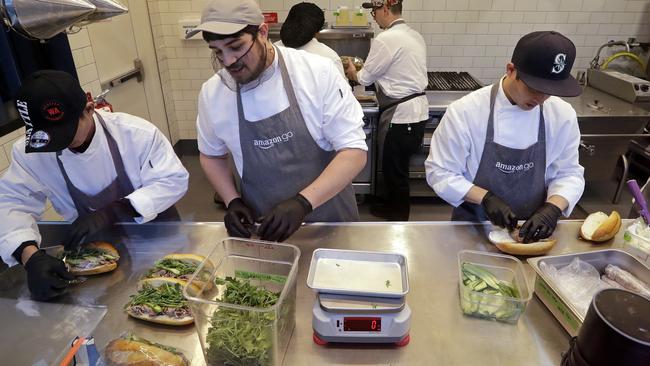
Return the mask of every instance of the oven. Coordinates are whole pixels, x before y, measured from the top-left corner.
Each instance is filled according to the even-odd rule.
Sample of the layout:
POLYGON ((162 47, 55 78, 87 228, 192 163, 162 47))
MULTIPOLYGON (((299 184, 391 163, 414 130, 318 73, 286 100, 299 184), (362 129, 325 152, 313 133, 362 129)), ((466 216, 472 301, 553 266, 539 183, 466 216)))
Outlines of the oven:
POLYGON ((363 129, 366 137, 366 142, 368 149, 367 161, 363 170, 357 175, 353 181, 353 187, 355 191, 355 194, 364 195, 374 194, 375 190, 374 180, 374 176, 373 172, 376 170, 375 163, 377 161, 375 156, 376 148, 376 138, 375 140, 378 114, 378 109, 376 108, 364 108, 364 125, 363 129))

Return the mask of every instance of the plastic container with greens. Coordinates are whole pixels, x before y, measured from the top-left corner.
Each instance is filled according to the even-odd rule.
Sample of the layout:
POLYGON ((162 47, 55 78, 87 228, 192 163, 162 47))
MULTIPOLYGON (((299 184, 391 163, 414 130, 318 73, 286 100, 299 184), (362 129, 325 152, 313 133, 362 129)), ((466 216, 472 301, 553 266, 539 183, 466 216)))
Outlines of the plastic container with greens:
POLYGON ((295 324, 296 276, 300 250, 293 245, 235 238, 228 238, 219 243, 206 258, 215 264, 210 271, 209 281, 205 282, 204 263, 199 266, 189 283, 199 286, 200 292, 188 291, 189 285, 184 289, 184 295, 189 301, 207 365, 277 365, 281 364, 295 324))
POLYGON ((518 321, 532 295, 525 276, 523 265, 517 258, 507 255, 465 250, 458 252, 459 284, 460 305, 463 313, 469 316, 495 320, 514 324, 518 321))

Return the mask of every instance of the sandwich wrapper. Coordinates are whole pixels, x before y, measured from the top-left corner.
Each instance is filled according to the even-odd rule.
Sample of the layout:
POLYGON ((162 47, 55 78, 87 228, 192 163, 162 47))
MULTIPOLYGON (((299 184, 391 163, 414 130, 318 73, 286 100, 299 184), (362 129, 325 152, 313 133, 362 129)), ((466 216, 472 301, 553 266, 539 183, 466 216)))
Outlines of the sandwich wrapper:
POLYGON ((106 307, 100 306, 93 307, 32 301, 27 298, 11 299, 0 298, 0 322, 4 331, 0 333, 0 354, 11 356, 4 360, 14 365, 49 365, 54 363, 58 364, 69 351, 73 340, 80 335, 87 336, 92 334, 107 312, 106 307))

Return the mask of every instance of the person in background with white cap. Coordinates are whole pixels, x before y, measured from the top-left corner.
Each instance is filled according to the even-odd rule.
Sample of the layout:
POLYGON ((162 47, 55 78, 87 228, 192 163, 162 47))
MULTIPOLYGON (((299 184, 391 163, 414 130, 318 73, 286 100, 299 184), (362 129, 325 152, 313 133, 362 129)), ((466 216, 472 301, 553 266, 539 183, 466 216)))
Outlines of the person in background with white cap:
POLYGON ((378 34, 373 41, 367 58, 362 69, 358 72, 351 62, 345 70, 349 79, 365 86, 375 83, 377 87, 377 98, 379 106, 379 143, 385 193, 385 204, 371 206, 371 214, 393 221, 408 221, 410 210, 409 163, 411 156, 421 149, 425 125, 428 118, 429 103, 424 92, 428 84, 426 60, 426 45, 422 36, 415 30, 408 26, 402 16, 402 0, 375 0, 363 3, 362 7, 372 9, 371 13, 376 22, 384 31, 378 34))
POLYGON ((203 11, 200 25, 188 37, 200 32, 210 48, 219 69, 217 74, 204 83, 199 94, 197 124, 200 161, 206 176, 227 206, 224 222, 229 235, 250 238, 252 226, 256 221, 261 221, 257 234, 264 240, 282 241, 295 232, 303 222, 325 221, 340 222, 358 220, 358 211, 351 181, 365 166, 367 154, 361 107, 354 97, 346 80, 340 76, 333 63, 326 58, 288 48, 276 48, 268 40, 268 25, 264 23, 261 11, 256 1, 213 0, 208 2, 203 11), (227 158, 230 154, 233 158, 241 183, 241 194, 237 191, 227 158))
POLYGON ((556 96, 579 96, 583 90, 570 73, 576 54, 575 46, 568 38, 554 31, 532 32, 521 38, 514 49, 511 61, 506 66, 506 75, 496 83, 469 94, 449 106, 433 136, 429 156, 425 162, 427 181, 438 195, 454 206, 452 220, 490 220, 493 224, 513 230, 518 219, 526 220, 519 231, 525 242, 535 241, 551 236, 561 215, 568 216, 582 195, 584 188, 584 169, 579 165, 578 154, 580 135, 576 114, 571 105, 556 96))
POLYGON ((65 220, 73 222, 63 246, 71 251, 119 221, 144 223, 156 219, 179 219, 173 205, 186 193, 189 175, 166 138, 154 125, 138 117, 122 113, 110 113, 94 110, 94 102, 88 102, 77 80, 66 72, 42 69, 25 78, 16 96, 17 109, 26 126, 26 138, 13 144, 11 165, 0 181, 0 254, 4 262, 10 266, 20 263, 26 268, 28 285, 34 299, 44 300, 60 294, 72 278, 67 272, 63 262, 38 249, 41 238, 35 221, 43 213, 47 198, 51 201, 54 208, 65 220))
POLYGON ((280 31, 280 36, 281 40, 275 43, 276 46, 289 47, 305 51, 331 59, 335 64, 338 71, 345 76, 341 59, 339 55, 332 49, 326 45, 319 42, 316 38, 317 33, 323 28, 325 21, 323 10, 313 3, 306 2, 302 2, 292 6, 284 22, 280 31))

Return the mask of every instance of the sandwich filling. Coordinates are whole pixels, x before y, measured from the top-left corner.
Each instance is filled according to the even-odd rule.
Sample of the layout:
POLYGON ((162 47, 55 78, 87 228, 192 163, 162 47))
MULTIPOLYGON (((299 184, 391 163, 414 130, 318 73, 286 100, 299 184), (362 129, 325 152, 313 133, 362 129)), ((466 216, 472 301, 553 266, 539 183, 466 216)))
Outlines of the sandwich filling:
POLYGON ((192 316, 186 299, 183 297, 181 285, 177 283, 164 283, 159 286, 155 287, 150 284, 145 283, 138 293, 132 296, 126 307, 129 310, 136 316, 149 316, 153 317, 160 316, 166 316, 173 319, 181 319, 192 316))

